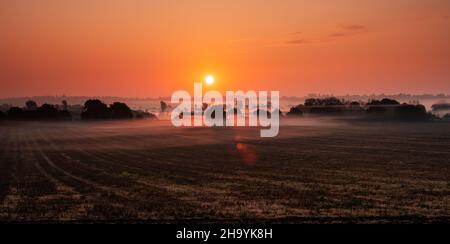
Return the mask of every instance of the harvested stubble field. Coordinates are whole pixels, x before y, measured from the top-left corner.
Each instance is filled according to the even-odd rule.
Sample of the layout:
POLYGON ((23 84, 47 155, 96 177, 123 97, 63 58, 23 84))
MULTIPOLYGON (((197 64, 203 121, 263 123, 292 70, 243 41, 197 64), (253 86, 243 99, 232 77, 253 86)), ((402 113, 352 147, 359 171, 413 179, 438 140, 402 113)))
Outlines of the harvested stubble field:
POLYGON ((0 124, 0 222, 127 222, 186 223, 262 223, 417 222, 450 222, 450 124, 438 123, 378 123, 301 119, 284 119, 278 138, 259 138, 259 128, 172 128, 167 121, 100 122, 96 123, 20 123, 4 122, 0 124))

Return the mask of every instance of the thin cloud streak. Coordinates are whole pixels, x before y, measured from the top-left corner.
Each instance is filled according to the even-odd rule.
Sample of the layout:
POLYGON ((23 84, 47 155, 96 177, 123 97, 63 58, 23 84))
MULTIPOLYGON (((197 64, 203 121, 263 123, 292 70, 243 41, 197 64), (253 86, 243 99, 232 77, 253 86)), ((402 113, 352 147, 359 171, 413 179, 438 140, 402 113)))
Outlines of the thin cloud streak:
MULTIPOLYGON (((350 25, 344 25, 340 26, 338 31, 334 33, 330 34, 326 37, 325 38, 297 39, 289 40, 285 43, 292 45, 298 45, 316 43, 322 43, 329 42, 336 38, 340 38, 353 36, 362 33, 366 28, 366 26, 362 25, 352 24, 348 24, 350 25)), ((303 33, 301 32, 294 32, 290 34, 297 33, 303 33)))

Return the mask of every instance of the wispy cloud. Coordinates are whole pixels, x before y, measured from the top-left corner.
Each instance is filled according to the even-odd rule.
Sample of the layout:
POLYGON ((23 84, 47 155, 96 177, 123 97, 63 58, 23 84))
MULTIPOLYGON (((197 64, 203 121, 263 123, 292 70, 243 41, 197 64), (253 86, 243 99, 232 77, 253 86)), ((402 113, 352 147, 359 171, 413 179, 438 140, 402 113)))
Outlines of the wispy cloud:
POLYGON ((314 43, 321 43, 333 41, 333 39, 337 38, 341 38, 348 37, 359 34, 366 30, 366 26, 362 25, 354 24, 346 24, 348 25, 344 25, 338 26, 338 30, 335 32, 323 37, 298 38, 299 35, 304 33, 302 32, 292 32, 288 34, 290 35, 294 35, 297 37, 295 38, 287 41, 286 44, 293 45, 300 45, 314 43))
POLYGON ((303 39, 295 39, 287 41, 286 44, 291 45, 296 45, 311 44, 322 43, 331 41, 331 38, 310 38, 306 39, 307 38, 303 39))
POLYGON ((352 35, 352 33, 336 32, 337 33, 333 33, 328 36, 332 37, 346 37, 352 35))
POLYGON ((346 30, 353 31, 361 30, 365 29, 365 26, 361 25, 343 25, 342 28, 346 30))
POLYGON ((361 33, 364 29, 365 31, 366 27, 362 25, 357 25, 351 24, 353 25, 343 25, 338 29, 341 29, 337 32, 330 34, 330 37, 335 38, 346 37, 355 35, 361 33))
POLYGON ((290 44, 303 44, 307 42, 303 39, 293 39, 295 40, 291 40, 286 43, 290 44))

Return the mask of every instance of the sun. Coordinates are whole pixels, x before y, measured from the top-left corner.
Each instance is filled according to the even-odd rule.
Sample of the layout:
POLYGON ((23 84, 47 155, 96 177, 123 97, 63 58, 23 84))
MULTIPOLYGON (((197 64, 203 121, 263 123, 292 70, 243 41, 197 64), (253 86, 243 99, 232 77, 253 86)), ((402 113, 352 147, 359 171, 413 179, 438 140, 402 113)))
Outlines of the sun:
POLYGON ((211 85, 215 82, 215 80, 214 76, 210 75, 207 75, 205 78, 205 80, 206 84, 211 85))

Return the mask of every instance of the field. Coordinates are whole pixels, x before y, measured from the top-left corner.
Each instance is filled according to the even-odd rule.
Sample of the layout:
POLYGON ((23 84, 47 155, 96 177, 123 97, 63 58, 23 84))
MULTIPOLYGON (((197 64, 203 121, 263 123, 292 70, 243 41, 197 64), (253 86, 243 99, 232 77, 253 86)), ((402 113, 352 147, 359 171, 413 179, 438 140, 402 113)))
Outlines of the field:
POLYGON ((0 222, 135 222, 168 223, 386 223, 399 222, 413 223, 434 222, 450 222, 450 123, 376 123, 322 119, 284 119, 278 138, 259 138, 259 128, 174 128, 166 121, 37 123, 5 122, 0 123, 0 222))

